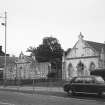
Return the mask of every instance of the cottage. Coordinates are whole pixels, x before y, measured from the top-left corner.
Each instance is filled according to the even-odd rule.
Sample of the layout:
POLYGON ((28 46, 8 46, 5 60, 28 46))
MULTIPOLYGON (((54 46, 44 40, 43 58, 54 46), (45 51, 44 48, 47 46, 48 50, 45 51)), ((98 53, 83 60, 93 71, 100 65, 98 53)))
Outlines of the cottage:
POLYGON ((62 79, 70 79, 70 78, 75 76, 79 76, 84 75, 82 76, 89 75, 90 75, 90 72, 96 69, 101 69, 105 68, 105 43, 99 43, 91 41, 84 40, 84 36, 80 33, 79 38, 78 36, 78 41, 76 43, 73 47, 73 48, 69 50, 66 54, 65 56, 65 54, 63 55, 62 68, 62 79))

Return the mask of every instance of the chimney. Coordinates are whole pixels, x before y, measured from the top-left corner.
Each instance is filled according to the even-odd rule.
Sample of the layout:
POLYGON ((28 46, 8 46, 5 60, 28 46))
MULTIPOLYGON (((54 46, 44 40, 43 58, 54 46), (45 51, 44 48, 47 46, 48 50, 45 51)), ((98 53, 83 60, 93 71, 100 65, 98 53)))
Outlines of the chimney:
POLYGON ((2 51, 2 46, 0 46, 0 51, 2 51))

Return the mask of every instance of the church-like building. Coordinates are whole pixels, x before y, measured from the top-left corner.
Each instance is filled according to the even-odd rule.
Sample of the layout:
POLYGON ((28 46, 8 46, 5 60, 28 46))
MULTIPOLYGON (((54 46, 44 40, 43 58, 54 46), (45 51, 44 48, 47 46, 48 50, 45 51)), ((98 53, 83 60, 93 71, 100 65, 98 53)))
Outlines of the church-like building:
POLYGON ((78 36, 78 40, 73 47, 74 48, 69 49, 69 51, 65 54, 63 55, 62 66, 62 79, 68 80, 73 77, 78 76, 84 75, 82 76, 90 75, 90 72, 96 69, 101 69, 105 68, 105 43, 99 43, 91 41, 84 40, 84 36, 80 33, 79 38, 78 36))

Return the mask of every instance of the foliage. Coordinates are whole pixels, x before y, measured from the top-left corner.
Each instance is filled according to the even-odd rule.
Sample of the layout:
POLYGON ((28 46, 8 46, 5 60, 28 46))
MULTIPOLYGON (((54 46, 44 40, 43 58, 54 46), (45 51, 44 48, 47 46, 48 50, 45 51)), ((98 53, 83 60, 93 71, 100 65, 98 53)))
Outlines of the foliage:
POLYGON ((31 56, 35 56, 37 51, 38 50, 34 47, 30 46, 31 47, 27 48, 27 52, 30 52, 31 54, 31 56))
POLYGON ((63 48, 62 50, 61 45, 57 39, 53 37, 44 37, 43 40, 42 44, 40 44, 37 48, 33 47, 30 47, 26 50, 29 52, 31 52, 31 56, 35 56, 36 60, 39 62, 50 62, 53 69, 56 69, 56 73, 59 68, 60 70, 62 66, 61 62, 62 63, 63 48))
POLYGON ((104 81, 105 79, 105 69, 96 69, 92 71, 91 72, 90 74, 92 75, 95 75, 103 77, 104 81))
POLYGON ((30 47, 26 50, 29 52, 31 52, 31 56, 35 56, 37 61, 40 62, 45 62, 43 61, 47 62, 46 61, 50 62, 54 61, 52 60, 58 58, 61 60, 62 59, 63 49, 62 49, 60 44, 56 38, 50 37, 46 37, 43 39, 43 43, 38 46, 37 48, 33 47, 30 47))
POLYGON ((55 78, 56 77, 56 73, 54 72, 49 72, 47 76, 49 78, 55 78))

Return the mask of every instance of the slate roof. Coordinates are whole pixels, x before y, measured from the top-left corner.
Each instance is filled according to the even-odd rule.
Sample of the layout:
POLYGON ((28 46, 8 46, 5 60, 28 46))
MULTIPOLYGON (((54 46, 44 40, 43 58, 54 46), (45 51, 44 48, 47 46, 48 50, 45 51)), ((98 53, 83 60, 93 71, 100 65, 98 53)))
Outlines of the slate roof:
POLYGON ((72 51, 71 50, 71 48, 68 48, 66 52, 65 50, 65 56, 67 56, 68 52, 72 51))
POLYGON ((31 57, 32 56, 27 56, 22 53, 24 52, 21 52, 18 59, 16 61, 17 64, 28 63, 29 63, 38 62, 31 57))
POLYGON ((31 58, 26 56, 26 55, 23 54, 20 56, 19 57, 16 61, 17 64, 27 63, 31 63, 32 61, 32 59, 31 58))
POLYGON ((101 52, 102 51, 102 47, 105 53, 105 44, 103 43, 99 43, 91 41, 86 41, 89 45, 93 47, 96 51, 101 52))
MULTIPOLYGON (((18 57, 11 57, 7 56, 6 58, 6 62, 7 66, 9 64, 14 64, 17 58, 18 57)), ((0 56, 0 68, 3 68, 5 63, 5 57, 4 56, 0 56)))

